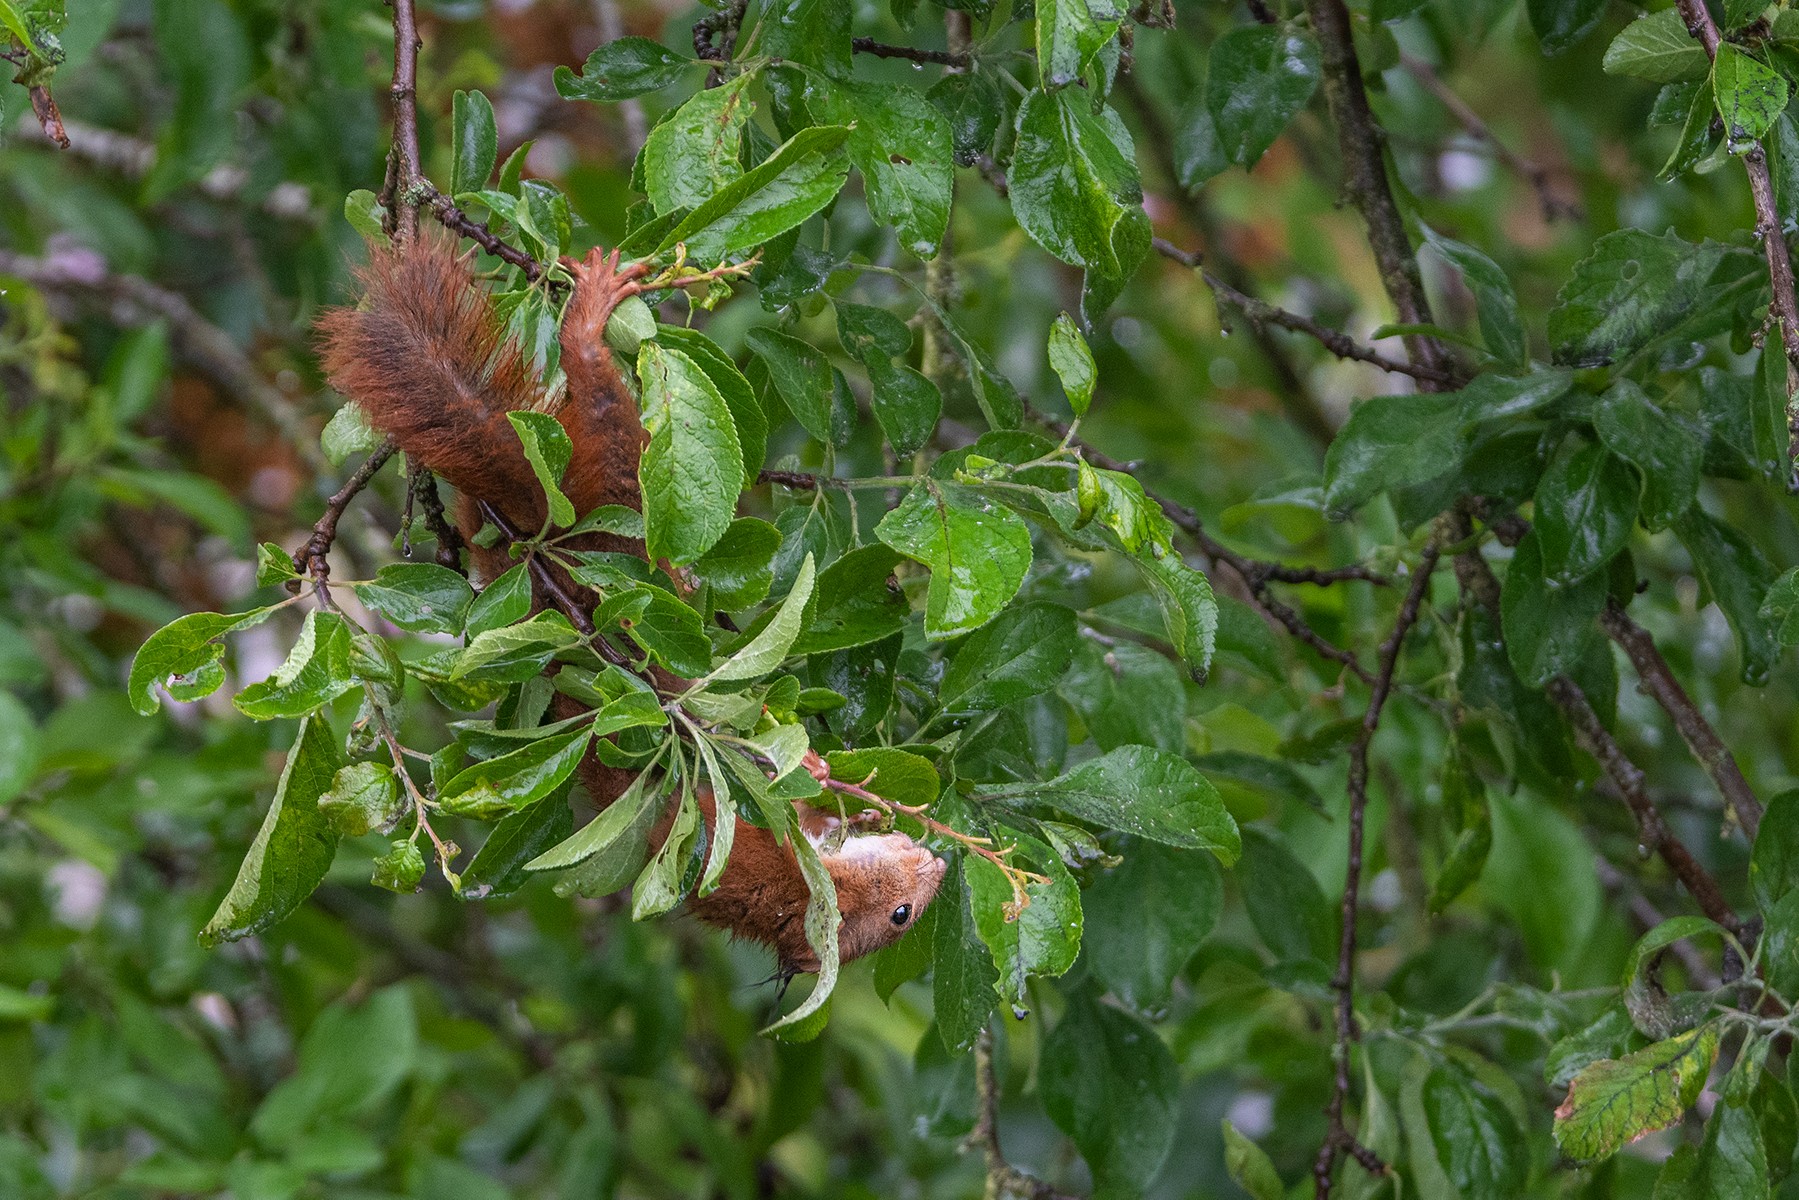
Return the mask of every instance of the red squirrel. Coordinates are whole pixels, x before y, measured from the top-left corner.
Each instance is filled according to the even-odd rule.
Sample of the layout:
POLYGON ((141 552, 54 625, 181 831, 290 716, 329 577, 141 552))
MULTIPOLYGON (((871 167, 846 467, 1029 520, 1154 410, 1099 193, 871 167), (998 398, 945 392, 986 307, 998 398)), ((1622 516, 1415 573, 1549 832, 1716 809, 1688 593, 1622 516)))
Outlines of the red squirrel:
MULTIPOLYGON (((536 530, 543 526, 547 504, 506 413, 528 409, 553 410, 574 447, 561 487, 580 515, 607 503, 642 508, 636 467, 647 439, 637 405, 602 339, 607 320, 618 303, 636 292, 645 272, 641 263, 619 268, 617 254, 592 250, 583 262, 563 260, 577 282, 560 329, 561 362, 568 382, 562 397, 547 396, 483 290, 445 241, 422 237, 403 249, 372 248, 370 264, 358 273, 363 303, 326 312, 319 321, 323 367, 330 385, 359 405, 369 421, 409 456, 457 488, 457 522, 466 538, 482 527, 482 503, 501 514, 515 529, 536 530)), ((946 863, 902 833, 849 836, 821 857, 838 891, 840 959, 848 961, 889 945, 913 925, 937 892, 946 863)), ((790 845, 739 818, 727 866, 715 891, 689 900, 689 909, 702 920, 773 948, 783 976, 820 968, 803 928, 810 893, 790 845)), ((632 774, 606 766, 590 753, 579 769, 581 780, 601 809, 621 795, 632 774)), ((504 545, 481 549, 469 543, 475 574, 489 581, 513 564, 504 545)), ((805 835, 818 842, 839 824, 835 818, 798 804, 805 835)), ((597 533, 576 548, 644 553, 642 543, 597 533)), ((579 702, 558 693, 553 715, 560 719, 584 711, 579 702)), ((700 805, 708 830, 716 818, 712 795, 700 788, 700 805)), ((654 832, 657 847, 666 835, 669 817, 654 832)))

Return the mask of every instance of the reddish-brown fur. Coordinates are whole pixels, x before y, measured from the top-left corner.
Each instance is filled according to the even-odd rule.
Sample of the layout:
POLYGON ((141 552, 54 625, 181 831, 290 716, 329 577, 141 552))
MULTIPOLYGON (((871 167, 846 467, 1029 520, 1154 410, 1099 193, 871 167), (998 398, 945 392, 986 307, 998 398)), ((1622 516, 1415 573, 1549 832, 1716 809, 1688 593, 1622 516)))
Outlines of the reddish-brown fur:
MULTIPOLYGON (((364 298, 360 307, 331 310, 320 321, 322 359, 330 385, 359 404, 373 426, 460 492, 459 523, 467 536, 481 526, 480 501, 496 509, 515 528, 535 532, 545 521, 545 500, 506 413, 547 407, 539 384, 494 309, 447 243, 425 238, 408 250, 375 249, 359 278, 364 298)), ((635 401, 602 340, 606 321, 618 303, 633 292, 642 272, 594 249, 582 263, 567 263, 578 282, 559 333, 568 394, 554 413, 569 435, 574 453, 561 487, 580 514, 607 503, 640 508, 637 467, 646 438, 635 401)), ((716 890, 689 903, 700 919, 773 947, 784 972, 817 970, 818 964, 803 932, 809 892, 792 848, 766 830, 738 819, 729 861, 716 890)), ((903 834, 854 837, 823 858, 839 893, 841 957, 846 961, 889 944, 910 926, 935 894, 944 864, 903 834)), ((605 766, 591 753, 581 767, 581 779, 600 808, 617 799, 632 775, 605 766)), ((476 569, 489 580, 512 563, 504 547, 474 552, 476 569)), ((596 534, 586 548, 642 552, 642 545, 596 534)), ((553 715, 566 718, 583 710, 579 703, 558 694, 553 715)), ((713 797, 700 792, 706 828, 715 822, 713 797)), ((821 835, 820 818, 806 818, 808 836, 821 835)))

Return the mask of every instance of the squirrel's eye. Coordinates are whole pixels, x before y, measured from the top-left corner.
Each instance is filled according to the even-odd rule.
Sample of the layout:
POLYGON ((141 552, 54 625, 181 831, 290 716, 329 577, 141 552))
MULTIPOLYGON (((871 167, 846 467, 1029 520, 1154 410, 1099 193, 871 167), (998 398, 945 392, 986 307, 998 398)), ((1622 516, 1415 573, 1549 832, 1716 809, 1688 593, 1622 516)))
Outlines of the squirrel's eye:
POLYGON ((912 907, 908 904, 903 904, 893 909, 890 919, 894 926, 905 926, 911 917, 912 907))

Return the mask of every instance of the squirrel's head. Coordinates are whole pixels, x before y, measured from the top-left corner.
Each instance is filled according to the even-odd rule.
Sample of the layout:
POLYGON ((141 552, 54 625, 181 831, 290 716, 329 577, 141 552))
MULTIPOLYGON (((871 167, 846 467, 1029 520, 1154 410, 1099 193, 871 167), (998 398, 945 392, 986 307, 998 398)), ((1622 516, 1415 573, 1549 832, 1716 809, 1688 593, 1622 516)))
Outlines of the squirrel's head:
POLYGON ((823 859, 837 887, 843 919, 839 934, 841 960, 846 962, 878 950, 896 941, 917 921, 936 894, 946 871, 946 863, 903 833, 847 837, 839 851, 823 859))

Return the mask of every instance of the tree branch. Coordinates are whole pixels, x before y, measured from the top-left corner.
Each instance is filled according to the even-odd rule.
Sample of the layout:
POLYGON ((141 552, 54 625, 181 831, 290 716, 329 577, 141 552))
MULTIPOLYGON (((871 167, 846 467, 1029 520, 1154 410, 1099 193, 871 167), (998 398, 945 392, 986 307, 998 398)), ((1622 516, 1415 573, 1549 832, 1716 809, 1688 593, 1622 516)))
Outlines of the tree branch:
MULTIPOLYGON (((1350 16, 1343 0, 1306 0, 1305 6, 1321 48, 1322 81, 1329 109, 1336 126, 1344 172, 1344 192, 1365 219, 1369 243, 1400 324, 1434 324, 1413 247, 1388 181, 1384 136, 1370 109, 1353 40, 1350 16)), ((1411 333, 1405 340, 1412 363, 1437 372, 1452 371, 1452 364, 1435 338, 1411 333)), ((1433 380, 1420 380, 1426 391, 1445 390, 1433 380)))
POLYGON ((1369 347, 1363 346, 1342 332, 1325 326, 1314 320, 1246 294, 1205 269, 1201 254, 1184 251, 1163 239, 1154 238, 1151 245, 1163 256, 1198 271, 1219 302, 1240 309, 1254 328, 1273 325, 1310 336, 1339 358, 1363 362, 1391 372, 1451 388, 1460 382, 1455 373, 1388 357, 1369 347))
POLYGON ((1342 1118, 1350 1089, 1349 1043, 1359 1038, 1354 1017, 1354 973, 1364 841, 1370 747, 1386 703, 1392 691, 1399 655, 1407 634, 1415 624, 1441 553, 1442 537, 1435 535, 1427 544, 1392 631, 1379 649, 1379 667, 1359 733, 1351 748, 1348 781, 1349 813, 1347 876, 1341 908, 1338 959, 1331 985, 1336 994, 1333 1093, 1326 1110, 1328 1131, 1314 1165, 1315 1195, 1324 1200, 1330 1195, 1335 1167, 1343 1154, 1349 1154, 1371 1173, 1383 1175, 1389 1170, 1384 1162, 1350 1133, 1342 1118))
MULTIPOLYGON (((1799 449, 1799 296, 1796 292, 1794 270, 1775 199, 1770 169, 1764 148, 1759 141, 1742 158, 1750 186, 1756 217, 1756 239, 1761 243, 1770 277, 1772 314, 1777 323, 1787 359, 1787 414, 1790 449, 1799 449)), ((1722 37, 1703 0, 1676 0, 1676 6, 1690 35, 1702 45, 1709 59, 1715 60, 1722 37)), ((1788 481, 1789 491, 1799 491, 1799 458, 1788 481)))
POLYGON ((1647 791, 1645 773, 1622 751, 1582 692, 1568 677, 1557 675, 1546 686, 1547 693, 1568 718, 1587 749, 1601 765, 1636 820, 1641 844, 1657 852, 1690 893, 1704 914, 1735 934, 1742 924, 1725 899, 1717 882, 1680 840, 1670 832, 1647 791))
POLYGON ((902 59, 921 65, 927 64, 967 69, 972 60, 967 53, 932 50, 881 43, 870 37, 853 37, 852 48, 855 53, 867 54, 880 58, 902 59))
MULTIPOLYGON (((69 156, 133 179, 143 179, 153 169, 158 155, 154 144, 108 128, 71 121, 66 126, 69 156)), ((282 220, 310 222, 314 219, 311 191, 305 184, 289 181, 276 184, 255 205, 260 211, 282 220)), ((231 203, 240 199, 250 183, 250 172, 244 167, 226 164, 213 168, 194 185, 203 196, 218 203, 231 203)), ((21 125, 20 132, 26 139, 50 140, 31 125, 21 125)))
POLYGON ((423 181, 417 124, 417 57, 421 44, 417 31, 414 0, 388 0, 393 10, 394 44, 394 69, 390 93, 393 105, 393 149, 395 165, 395 185, 392 199, 397 206, 399 240, 406 242, 416 239, 419 231, 418 210, 422 198, 417 187, 423 181))
POLYGON ((368 484, 374 476, 397 451, 395 443, 390 439, 381 444, 328 500, 324 512, 315 524, 310 538, 292 557, 295 570, 312 580, 314 589, 322 595, 329 575, 328 555, 336 539, 337 528, 350 503, 368 484))
POLYGON ((137 276, 111 273, 99 255, 80 247, 35 259, 0 248, 0 274, 13 275, 43 290, 104 305, 113 320, 129 326, 143 326, 159 320, 166 324, 173 346, 182 359, 227 395, 238 400, 277 429, 299 457, 316 475, 327 475, 332 469, 304 415, 303 406, 264 378, 230 335, 208 321, 181 295, 137 276))
POLYGON ((1405 70, 1450 113, 1470 136, 1488 145, 1499 160, 1526 181, 1535 192, 1546 221, 1553 222, 1560 218, 1579 221, 1584 219, 1584 212, 1578 203, 1560 197, 1550 183, 1550 173, 1546 167, 1510 149, 1472 107, 1447 85, 1432 64, 1402 51, 1400 61, 1405 70))
POLYGON ((1678 681, 1650 635, 1614 601, 1609 601, 1599 620, 1605 631, 1629 656, 1637 672, 1641 688, 1665 710, 1695 758, 1704 767, 1750 841, 1755 839, 1763 809, 1730 751, 1678 681))
POLYGON ((976 1070, 977 1110, 976 1124, 964 1144, 981 1149, 987 1165, 987 1186, 985 1194, 990 1200, 1078 1200, 1010 1164, 1004 1157, 998 1134, 998 1104, 999 1090, 993 1058, 993 1036, 989 1027, 978 1035, 974 1049, 976 1070))
MULTIPOLYGON (((1145 131, 1144 147, 1154 155, 1168 191, 1185 221, 1197 232, 1210 252, 1220 278, 1240 292, 1248 293, 1251 283, 1247 272, 1236 261, 1215 253, 1222 240, 1213 213, 1196 191, 1182 186, 1174 148, 1178 142, 1153 100, 1143 90, 1134 73, 1120 73, 1117 90, 1128 100, 1145 131)), ((1276 398, 1291 420, 1320 447, 1328 447, 1336 427, 1282 345, 1263 324, 1250 321, 1251 338, 1273 372, 1276 398)))
POLYGON ((475 242, 490 254, 520 269, 529 280, 536 281, 542 274, 546 266, 530 255, 505 242, 485 223, 476 221, 461 210, 450 197, 440 192, 429 181, 422 178, 415 179, 414 190, 421 201, 444 227, 461 236, 475 242))

